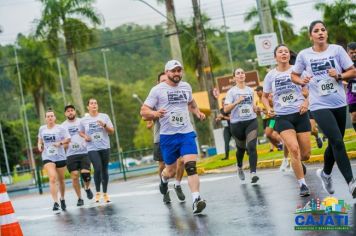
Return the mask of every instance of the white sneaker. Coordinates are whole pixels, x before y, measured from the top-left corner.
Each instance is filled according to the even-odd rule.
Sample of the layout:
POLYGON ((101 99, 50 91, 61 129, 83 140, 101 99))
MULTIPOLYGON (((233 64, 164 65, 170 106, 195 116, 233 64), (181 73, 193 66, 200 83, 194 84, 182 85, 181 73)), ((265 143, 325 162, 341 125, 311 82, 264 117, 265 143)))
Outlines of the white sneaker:
POLYGON ((289 166, 289 162, 288 159, 284 158, 283 158, 280 168, 280 170, 281 172, 285 172, 286 171, 288 166, 289 166))

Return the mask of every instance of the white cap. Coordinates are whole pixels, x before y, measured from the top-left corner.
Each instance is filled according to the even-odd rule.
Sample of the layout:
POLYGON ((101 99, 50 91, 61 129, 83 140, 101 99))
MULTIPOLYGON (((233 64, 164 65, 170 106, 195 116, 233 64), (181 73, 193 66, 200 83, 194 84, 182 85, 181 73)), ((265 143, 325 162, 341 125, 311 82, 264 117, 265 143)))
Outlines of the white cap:
POLYGON ((165 66, 165 71, 171 70, 177 67, 179 67, 183 68, 182 64, 177 60, 171 60, 167 62, 165 66))

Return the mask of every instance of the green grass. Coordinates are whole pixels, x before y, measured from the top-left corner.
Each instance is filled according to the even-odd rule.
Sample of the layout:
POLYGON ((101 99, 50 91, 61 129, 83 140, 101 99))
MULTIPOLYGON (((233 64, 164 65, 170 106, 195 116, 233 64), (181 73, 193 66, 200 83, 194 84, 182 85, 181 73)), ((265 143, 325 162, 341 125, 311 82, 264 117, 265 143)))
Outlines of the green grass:
MULTIPOLYGON (((206 158, 202 159, 198 161, 198 167, 202 167, 206 170, 209 170, 228 166, 232 165, 236 163, 236 159, 235 157, 236 151, 230 151, 229 160, 221 160, 224 156, 224 154, 221 154, 206 158)), ((265 144, 259 145, 257 147, 258 157, 258 161, 265 160, 270 160, 279 159, 283 158, 283 151, 279 151, 269 152, 269 143, 265 144)), ((347 129, 345 135, 344 140, 347 151, 356 151, 356 135, 353 129, 347 129)), ((321 149, 317 148, 316 143, 314 137, 311 137, 311 141, 312 149, 311 154, 316 155, 323 154, 327 146, 326 142, 321 149)), ((245 153, 244 161, 248 161, 248 157, 245 153)))

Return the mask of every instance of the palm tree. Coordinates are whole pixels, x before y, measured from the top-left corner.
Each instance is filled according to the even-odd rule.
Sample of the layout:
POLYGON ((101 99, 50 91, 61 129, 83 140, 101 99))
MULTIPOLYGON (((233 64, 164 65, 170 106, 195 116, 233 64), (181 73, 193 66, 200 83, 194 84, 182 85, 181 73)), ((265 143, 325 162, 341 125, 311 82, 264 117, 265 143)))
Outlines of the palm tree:
POLYGON ((326 3, 316 3, 315 8, 323 13, 323 19, 327 27, 328 31, 329 38, 331 42, 339 44, 346 47, 347 43, 355 40, 356 36, 356 30, 355 32, 356 24, 356 4, 349 0, 337 0, 333 3, 328 4, 326 3))
POLYGON ((84 106, 82 98, 79 79, 78 80, 76 57, 75 51, 84 49, 88 46, 93 43, 94 39, 93 31, 89 28, 88 24, 81 20, 92 23, 94 26, 102 23, 101 18, 92 6, 95 0, 40 0, 43 5, 42 15, 38 23, 36 31, 36 35, 46 38, 52 51, 57 54, 59 50, 59 46, 60 38, 63 38, 67 55, 72 98, 74 103, 81 114, 84 114, 84 106), (77 19, 80 17, 84 19, 77 19))
MULTIPOLYGON (((274 29, 278 29, 278 36, 281 43, 281 37, 282 33, 285 41, 289 41, 293 39, 295 35, 294 34, 292 26, 294 26, 281 18, 290 19, 292 18, 291 12, 288 8, 288 2, 285 0, 277 0, 272 2, 272 0, 269 0, 269 4, 270 6, 274 29), (282 31, 282 32, 280 30, 278 24, 280 24, 282 31)), ((261 30, 259 24, 258 16, 259 16, 257 8, 258 7, 254 7, 250 9, 250 10, 247 14, 244 19, 245 22, 250 22, 254 20, 255 20, 255 22, 252 29, 252 33, 255 34, 260 34, 261 30)))
POLYGON ((50 57, 51 54, 45 42, 36 41, 32 36, 27 38, 21 35, 17 39, 19 48, 18 51, 19 60, 23 63, 20 68, 22 77, 22 81, 25 93, 31 94, 34 100, 37 114, 40 120, 41 124, 44 124, 45 112, 45 100, 47 92, 55 92, 57 88, 57 73, 56 66, 55 62, 44 58, 50 57))

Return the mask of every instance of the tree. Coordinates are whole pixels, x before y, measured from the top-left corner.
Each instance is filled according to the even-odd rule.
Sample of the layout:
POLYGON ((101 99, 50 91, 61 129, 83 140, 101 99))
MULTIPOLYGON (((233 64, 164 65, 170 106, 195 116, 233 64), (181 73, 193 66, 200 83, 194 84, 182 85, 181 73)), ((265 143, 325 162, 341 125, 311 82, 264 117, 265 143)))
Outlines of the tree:
POLYGON ((43 59, 51 56, 46 43, 38 41, 31 37, 25 37, 20 35, 18 38, 18 43, 19 47, 18 52, 19 61, 22 62, 20 69, 24 91, 25 94, 31 94, 34 100, 37 114, 39 118, 41 125, 45 123, 44 116, 45 118, 45 98, 46 92, 55 92, 57 87, 57 74, 56 65, 53 60, 43 59))
POLYGON ((81 114, 84 114, 84 107, 77 70, 78 72, 75 52, 86 48, 95 41, 93 32, 84 21, 92 23, 94 25, 100 24, 102 20, 92 6, 95 0, 40 0, 43 5, 42 15, 38 23, 36 31, 36 35, 46 38, 53 52, 58 54, 60 38, 64 38, 65 47, 67 55, 72 98, 74 103, 81 114), (76 18, 83 17, 82 21, 76 18))
POLYGON ((315 8, 323 13, 323 19, 328 31, 329 38, 330 42, 336 43, 346 47, 348 42, 355 40, 356 36, 356 30, 355 32, 356 24, 356 4, 349 0, 337 0, 333 3, 316 3, 315 8))
MULTIPOLYGON (((15 135, 15 131, 18 127, 11 126, 8 122, 0 121, 2 125, 3 132, 6 149, 7 152, 10 169, 10 171, 13 171, 13 167, 18 164, 19 164, 21 153, 21 144, 20 137, 15 135)), ((2 145, 0 145, 0 165, 1 171, 2 173, 6 173, 6 166, 5 164, 3 150, 2 145)))
POLYGON ((145 121, 141 119, 139 124, 136 129, 134 138, 133 139, 134 145, 136 149, 148 148, 152 147, 153 141, 153 134, 152 130, 151 130, 146 127, 146 123, 145 121))
MULTIPOLYGON (((283 32, 284 41, 288 42, 289 41, 293 39, 295 35, 293 31, 292 24, 291 24, 281 18, 289 19, 293 18, 292 17, 290 9, 288 9, 288 2, 285 0, 280 0, 274 1, 270 0, 269 2, 272 16, 274 29, 278 29, 278 36, 281 43, 281 35, 283 32), (278 19, 282 29, 282 32, 280 32, 278 25, 278 19)), ((261 31, 258 18, 259 14, 258 13, 257 7, 254 7, 250 9, 250 10, 247 14, 244 19, 245 22, 248 22, 255 21, 255 22, 252 29, 252 33, 255 34, 259 34, 262 32, 261 31)))

